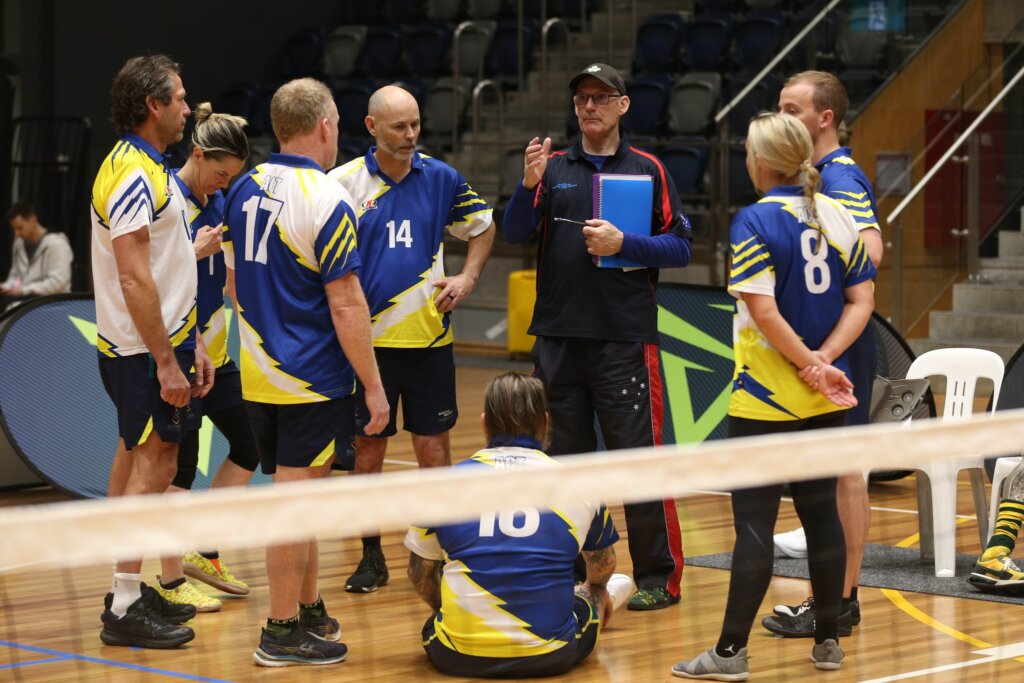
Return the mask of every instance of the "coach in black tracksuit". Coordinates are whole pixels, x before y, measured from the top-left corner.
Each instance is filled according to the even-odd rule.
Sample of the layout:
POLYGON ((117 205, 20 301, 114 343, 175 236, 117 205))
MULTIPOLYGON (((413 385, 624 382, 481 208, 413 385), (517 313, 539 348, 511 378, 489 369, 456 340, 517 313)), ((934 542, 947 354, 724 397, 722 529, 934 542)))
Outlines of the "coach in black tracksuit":
MULTIPOLYGON (((550 140, 533 139, 525 150, 524 177, 506 208, 503 229, 509 243, 522 242, 539 229, 537 301, 529 332, 538 337, 533 352, 538 375, 547 387, 552 423, 550 454, 561 455, 594 451, 597 445, 594 423, 595 413, 608 450, 660 444, 663 406, 659 371, 656 292, 659 267, 683 267, 690 261, 690 227, 670 177, 657 157, 631 147, 620 137, 619 122, 630 106, 624 83, 617 70, 605 64, 591 64, 569 82, 582 135, 567 151, 550 152, 550 140), (594 219, 593 176, 598 173, 649 175, 653 181, 653 207, 650 218, 650 236, 625 234, 607 221, 594 219), (597 268, 594 257, 618 254, 648 267, 639 269, 597 268), (587 223, 585 227, 555 218, 587 223)), ((678 602, 683 562, 679 524, 673 500, 625 505, 630 550, 638 592, 629 600, 629 609, 660 609, 678 602)))

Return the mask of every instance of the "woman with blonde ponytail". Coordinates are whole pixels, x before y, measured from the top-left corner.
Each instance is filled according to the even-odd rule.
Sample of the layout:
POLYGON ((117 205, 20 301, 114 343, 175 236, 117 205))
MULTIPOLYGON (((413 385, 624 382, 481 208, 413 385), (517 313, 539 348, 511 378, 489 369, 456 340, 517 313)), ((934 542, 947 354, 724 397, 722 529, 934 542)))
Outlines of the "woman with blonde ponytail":
MULTIPOLYGON (((837 202, 817 192, 820 178, 811 161, 813 146, 806 126, 789 114, 763 113, 751 121, 746 144, 748 173, 763 199, 739 212, 730 226, 731 260, 729 290, 737 299, 734 327, 735 372, 729 407, 729 436, 737 437, 842 426, 847 408, 857 405, 847 373, 846 350, 867 325, 873 306, 873 267, 852 218, 837 202)), ((734 681, 749 677, 746 646, 752 624, 770 583, 774 551, 772 537, 782 492, 782 483, 732 492, 736 538, 725 618, 718 644, 695 658, 677 663, 672 672, 679 677, 734 681)), ((807 535, 809 567, 816 608, 815 643, 810 657, 818 669, 838 669, 844 656, 837 637, 850 634, 849 612, 839 619, 845 564, 845 543, 836 505, 836 478, 790 482, 794 503, 807 535)))
MULTIPOLYGON (((201 410, 228 440, 230 450, 228 457, 220 466, 210 484, 212 488, 247 485, 258 463, 258 454, 242 399, 239 369, 227 352, 228 321, 225 306, 226 269, 221 248, 221 235, 224 212, 224 190, 241 171, 249 154, 244 118, 214 112, 209 102, 197 105, 193 112, 194 126, 188 158, 184 166, 175 172, 176 186, 185 197, 198 270, 198 286, 196 312, 198 329, 215 369, 213 389, 202 399, 201 410)), ((216 552, 205 550, 161 559, 162 571, 156 588, 165 599, 173 603, 193 605, 199 613, 221 609, 221 600, 200 591, 185 580, 185 573, 224 593, 243 596, 249 592, 248 584, 233 575, 216 552)), ((192 487, 198 466, 199 444, 198 431, 187 436, 179 448, 178 469, 168 492, 188 492, 192 487)))

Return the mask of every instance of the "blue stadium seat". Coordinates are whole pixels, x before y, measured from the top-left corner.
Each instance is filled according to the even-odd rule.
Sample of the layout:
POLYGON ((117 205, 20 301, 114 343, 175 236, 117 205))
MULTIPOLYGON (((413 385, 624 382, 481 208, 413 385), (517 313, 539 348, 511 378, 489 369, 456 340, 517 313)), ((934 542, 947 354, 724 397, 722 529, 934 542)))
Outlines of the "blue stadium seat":
POLYGON ((326 38, 324 46, 324 72, 326 77, 333 80, 350 78, 354 75, 367 33, 367 27, 363 25, 347 25, 335 28, 326 38))
POLYGON ((339 132, 342 137, 360 138, 367 135, 365 123, 369 98, 376 89, 374 82, 362 80, 352 80, 343 82, 335 83, 332 88, 332 93, 339 112, 339 132))
POLYGON ((703 178, 706 169, 708 157, 705 150, 694 147, 677 145, 660 148, 656 153, 672 178, 678 194, 690 195, 699 193, 703 178))
POLYGON ((213 100, 214 112, 225 113, 251 118, 260 93, 260 85, 252 82, 235 82, 226 86, 213 100))
POLYGON ((685 59, 690 68, 701 71, 721 71, 728 50, 731 36, 729 24, 724 19, 699 17, 688 23, 684 39, 686 48, 685 59))
POLYGON ((410 92, 416 100, 421 109, 425 105, 426 96, 429 90, 429 85, 422 79, 414 77, 404 77, 392 83, 410 92))
POLYGON ((393 26, 376 26, 369 29, 358 61, 360 72, 372 78, 386 79, 394 77, 400 69, 404 44, 404 39, 401 29, 393 26))
POLYGON ((425 4, 423 0, 385 0, 382 2, 381 12, 382 18, 387 22, 393 25, 408 24, 414 24, 423 20, 425 12, 425 4))
POLYGON ((322 30, 314 28, 300 30, 288 37, 285 48, 286 60, 285 72, 288 79, 307 77, 320 77, 323 70, 323 48, 324 38, 322 30))
POLYGON ((485 65, 497 25, 496 21, 486 20, 473 21, 477 29, 464 29, 459 38, 457 53, 453 55, 459 76, 471 76, 476 78, 479 70, 480 56, 482 51, 485 65))
POLYGON ((677 70, 681 46, 686 26, 683 17, 678 14, 658 14, 650 17, 637 28, 634 64, 636 73, 665 73, 677 70))
MULTIPOLYGON (((499 76, 516 76, 518 71, 518 45, 517 20, 505 20, 499 22, 490 45, 487 61, 489 74, 499 76)), ((532 22, 524 21, 523 30, 524 69, 528 71, 533 67, 533 44, 536 33, 532 22)))
POLYGON ((433 23, 418 26, 408 31, 405 41, 405 64, 407 72, 414 76, 422 78, 434 78, 451 72, 451 66, 449 60, 449 53, 453 31, 450 25, 445 23, 433 23))
POLYGON ((744 19, 737 24, 735 31, 735 60, 740 69, 757 70, 766 65, 780 49, 784 35, 783 24, 767 17, 754 17, 744 19))
POLYGON ((744 206, 757 200, 757 195, 748 173, 746 165, 746 159, 747 153, 745 147, 731 147, 729 157, 729 203, 733 206, 744 206))
MULTIPOLYGON (((778 96, 781 89, 781 83, 772 76, 767 76, 733 109, 728 113, 727 117, 733 137, 745 137, 750 120, 761 111, 777 111, 778 96)), ((749 72, 739 72, 724 92, 723 104, 730 102, 750 81, 754 74, 749 72)))
POLYGON ((656 136, 662 132, 664 118, 669 99, 669 94, 672 83, 669 75, 639 75, 626 84, 631 105, 622 123, 632 136, 656 136))

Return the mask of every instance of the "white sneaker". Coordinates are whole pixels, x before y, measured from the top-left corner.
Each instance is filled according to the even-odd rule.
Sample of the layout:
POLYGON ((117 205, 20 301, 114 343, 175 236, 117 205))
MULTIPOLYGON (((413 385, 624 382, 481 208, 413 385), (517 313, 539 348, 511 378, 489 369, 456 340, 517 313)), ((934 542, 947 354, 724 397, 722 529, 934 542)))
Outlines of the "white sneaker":
POLYGON ((636 586, 633 580, 630 576, 623 574, 613 574, 610 578, 607 584, 607 589, 612 600, 614 610, 617 611, 624 605, 636 590, 636 586))
POLYGON ((785 557, 799 559, 808 558, 806 537, 802 527, 789 532, 774 535, 774 545, 777 553, 785 557))

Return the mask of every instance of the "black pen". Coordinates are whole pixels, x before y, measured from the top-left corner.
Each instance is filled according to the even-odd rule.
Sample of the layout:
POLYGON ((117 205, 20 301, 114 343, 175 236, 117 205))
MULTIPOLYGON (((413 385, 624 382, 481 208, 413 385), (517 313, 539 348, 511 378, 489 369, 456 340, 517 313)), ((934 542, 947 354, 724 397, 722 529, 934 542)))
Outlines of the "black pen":
POLYGON ((579 225, 584 227, 588 227, 585 222, 578 221, 566 218, 560 217, 554 217, 553 220, 556 221, 569 223, 579 225))

